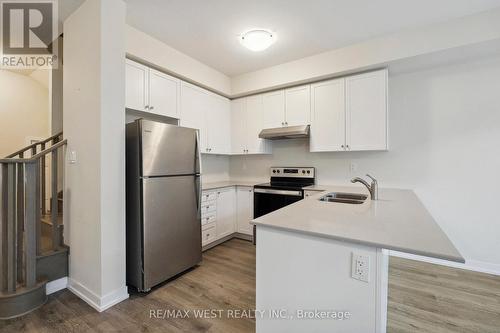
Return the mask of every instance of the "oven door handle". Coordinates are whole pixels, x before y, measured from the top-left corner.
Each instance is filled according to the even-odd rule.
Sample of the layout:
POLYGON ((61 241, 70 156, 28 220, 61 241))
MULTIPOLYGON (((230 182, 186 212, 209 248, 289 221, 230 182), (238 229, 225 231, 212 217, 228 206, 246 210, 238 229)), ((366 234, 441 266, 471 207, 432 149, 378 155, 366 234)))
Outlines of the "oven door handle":
POLYGON ((268 189, 254 188, 254 193, 274 194, 279 195, 296 196, 301 197, 302 195, 302 191, 281 190, 268 189))

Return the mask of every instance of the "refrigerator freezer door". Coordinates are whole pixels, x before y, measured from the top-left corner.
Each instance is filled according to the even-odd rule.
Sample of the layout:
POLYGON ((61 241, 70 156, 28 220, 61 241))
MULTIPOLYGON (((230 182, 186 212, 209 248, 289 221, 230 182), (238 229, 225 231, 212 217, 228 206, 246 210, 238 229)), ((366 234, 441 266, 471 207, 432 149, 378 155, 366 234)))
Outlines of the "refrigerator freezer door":
POLYGON ((201 227, 199 205, 200 196, 199 191, 199 177, 193 176, 177 176, 173 177, 163 177, 143 179, 143 198, 144 212, 143 220, 144 232, 143 236, 144 276, 144 289, 147 290, 153 286, 158 284, 197 264, 202 261, 201 248, 201 227))
POLYGON ((142 144, 142 155, 143 161, 142 172, 142 176, 148 177, 153 176, 178 175, 196 174, 200 172, 197 163, 198 154, 197 139, 197 131, 193 129, 180 127, 146 120, 141 120, 142 144))

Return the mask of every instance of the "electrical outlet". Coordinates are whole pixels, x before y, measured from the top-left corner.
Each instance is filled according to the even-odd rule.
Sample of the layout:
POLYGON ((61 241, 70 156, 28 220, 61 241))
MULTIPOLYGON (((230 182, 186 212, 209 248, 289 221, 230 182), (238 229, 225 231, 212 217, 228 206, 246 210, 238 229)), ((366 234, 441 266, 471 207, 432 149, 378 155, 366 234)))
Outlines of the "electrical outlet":
POLYGON ((370 258, 369 256, 352 253, 352 271, 351 275, 353 279, 356 279, 365 282, 369 282, 370 264, 370 258))
POLYGON ((353 162, 350 162, 350 166, 349 167, 350 173, 355 173, 357 171, 358 167, 357 163, 353 162))

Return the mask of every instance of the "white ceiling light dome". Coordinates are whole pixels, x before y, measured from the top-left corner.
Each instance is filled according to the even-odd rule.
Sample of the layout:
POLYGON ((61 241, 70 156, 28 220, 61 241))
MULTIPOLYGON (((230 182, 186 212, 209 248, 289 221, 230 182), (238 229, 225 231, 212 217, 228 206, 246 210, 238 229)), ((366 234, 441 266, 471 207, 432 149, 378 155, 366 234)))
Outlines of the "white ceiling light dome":
POLYGON ((262 51, 270 47, 276 40, 276 34, 268 30, 264 29, 254 29, 246 32, 242 34, 239 38, 242 45, 254 52, 262 51))

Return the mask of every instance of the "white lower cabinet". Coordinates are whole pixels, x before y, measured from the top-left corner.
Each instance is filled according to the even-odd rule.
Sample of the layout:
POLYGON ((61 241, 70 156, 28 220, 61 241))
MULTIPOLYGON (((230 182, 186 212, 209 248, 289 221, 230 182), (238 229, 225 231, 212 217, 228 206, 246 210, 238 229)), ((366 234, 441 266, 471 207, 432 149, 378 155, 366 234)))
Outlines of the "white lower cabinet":
POLYGON ((210 223, 212 224, 203 225, 202 228, 202 246, 209 244, 217 239, 216 236, 216 227, 215 223, 210 223))
POLYGON ((253 188, 251 187, 238 186, 236 191, 237 201, 237 231, 242 234, 253 235, 253 227, 250 223, 253 218, 253 188))
POLYGON ((245 186, 231 186, 223 188, 203 191, 202 195, 201 212, 202 236, 202 247, 233 234, 236 232, 248 235, 253 235, 253 229, 250 223, 253 218, 253 188, 245 186))
POLYGON ((236 198, 234 186, 217 190, 216 209, 217 239, 220 239, 229 235, 235 232, 235 222, 236 218, 235 214, 236 204, 236 198))

